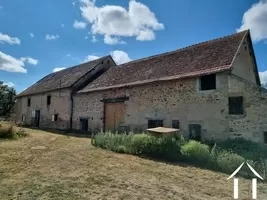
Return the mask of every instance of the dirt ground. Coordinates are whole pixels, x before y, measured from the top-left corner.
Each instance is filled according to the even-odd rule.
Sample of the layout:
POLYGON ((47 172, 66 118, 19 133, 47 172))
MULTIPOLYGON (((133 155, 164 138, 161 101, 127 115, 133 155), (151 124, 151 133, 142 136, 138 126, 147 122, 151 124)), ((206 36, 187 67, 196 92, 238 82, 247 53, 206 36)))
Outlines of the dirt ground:
MULTIPOLYGON (((29 137, 13 141, 0 141, 0 199, 6 200, 11 199, 29 200, 58 199, 80 199, 161 199, 205 200, 218 199, 227 200, 233 199, 233 180, 227 181, 228 174, 218 173, 189 166, 179 165, 173 165, 155 161, 140 158, 135 156, 119 154, 102 150, 92 146, 89 138, 83 138, 71 136, 67 136, 38 130, 24 129, 31 134, 29 137)), ((251 180, 239 179, 239 199, 251 199, 251 180)), ((267 185, 262 183, 258 185, 258 199, 262 200, 267 199, 267 185)))

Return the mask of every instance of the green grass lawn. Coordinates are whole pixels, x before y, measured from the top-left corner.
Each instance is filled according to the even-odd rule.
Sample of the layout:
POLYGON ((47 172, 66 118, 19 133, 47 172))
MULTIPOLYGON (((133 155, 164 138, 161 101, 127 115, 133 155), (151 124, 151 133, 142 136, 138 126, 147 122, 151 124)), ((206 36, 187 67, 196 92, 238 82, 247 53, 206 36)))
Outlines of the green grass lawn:
MULTIPOLYGON (((204 200, 221 199, 233 199, 233 182, 226 180, 229 174, 218 173, 211 171, 183 165, 175 165, 143 159, 135 156, 113 153, 96 148, 92 146, 89 138, 82 138, 57 134, 39 130, 25 129, 30 136, 16 140, 6 140, 0 141, 0 199, 40 200, 43 199, 100 199, 178 199, 193 200, 200 199, 204 200)), ((240 199, 251 199, 251 180, 239 179, 240 199)), ((258 199, 262 200, 267 199, 267 185, 262 183, 258 185, 258 199)))

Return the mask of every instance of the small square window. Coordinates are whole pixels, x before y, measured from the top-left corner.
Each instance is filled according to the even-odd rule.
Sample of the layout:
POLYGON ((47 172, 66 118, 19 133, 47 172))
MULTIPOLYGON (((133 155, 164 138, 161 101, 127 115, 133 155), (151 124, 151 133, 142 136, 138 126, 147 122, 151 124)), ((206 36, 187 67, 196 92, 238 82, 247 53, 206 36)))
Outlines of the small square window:
POLYGON ((229 114, 236 115, 242 115, 244 114, 243 103, 243 97, 241 96, 237 96, 239 97, 229 97, 228 102, 229 100, 228 104, 229 108, 229 114))
POLYGON ((51 95, 47 96, 47 105, 50 105, 51 103, 51 96, 49 96, 51 95))
POLYGON ((28 98, 27 105, 29 108, 31 105, 31 98, 28 98))
POLYGON ((212 90, 216 89, 216 74, 211 74, 209 75, 201 76, 200 79, 200 90, 212 90))
POLYGON ((179 129, 180 127, 179 120, 172 120, 172 128, 179 129))
POLYGON ((148 128, 164 127, 163 126, 163 120, 148 120, 148 128))
POLYGON ((58 121, 58 114, 54 114, 53 116, 52 114, 52 121, 58 121))
POLYGON ((267 145, 267 132, 264 132, 263 135, 265 145, 266 143, 267 145))

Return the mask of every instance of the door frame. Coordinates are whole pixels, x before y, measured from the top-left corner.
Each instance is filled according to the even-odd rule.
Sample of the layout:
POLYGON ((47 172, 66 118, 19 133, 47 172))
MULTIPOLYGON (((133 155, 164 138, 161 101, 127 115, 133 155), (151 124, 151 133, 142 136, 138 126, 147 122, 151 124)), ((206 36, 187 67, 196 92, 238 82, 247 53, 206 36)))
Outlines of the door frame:
POLYGON ((124 102, 129 100, 129 97, 128 97, 124 96, 126 97, 111 98, 106 98, 99 101, 103 102, 103 130, 105 133, 106 129, 106 119, 105 121, 106 113, 106 103, 113 103, 124 102))

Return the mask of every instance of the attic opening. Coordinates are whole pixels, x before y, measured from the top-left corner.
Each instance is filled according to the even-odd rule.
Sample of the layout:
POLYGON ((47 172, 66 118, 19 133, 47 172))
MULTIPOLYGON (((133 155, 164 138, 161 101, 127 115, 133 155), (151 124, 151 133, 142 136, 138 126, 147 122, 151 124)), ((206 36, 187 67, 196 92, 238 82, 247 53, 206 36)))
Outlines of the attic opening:
POLYGON ((47 105, 50 105, 51 103, 51 96, 49 96, 51 95, 47 96, 47 105))
POLYGON ((208 90, 212 90, 216 89, 216 74, 212 74, 208 75, 202 76, 200 78, 200 88, 198 88, 202 91, 208 90))
POLYGON ((27 101, 27 106, 30 107, 31 105, 31 98, 28 98, 27 101))

